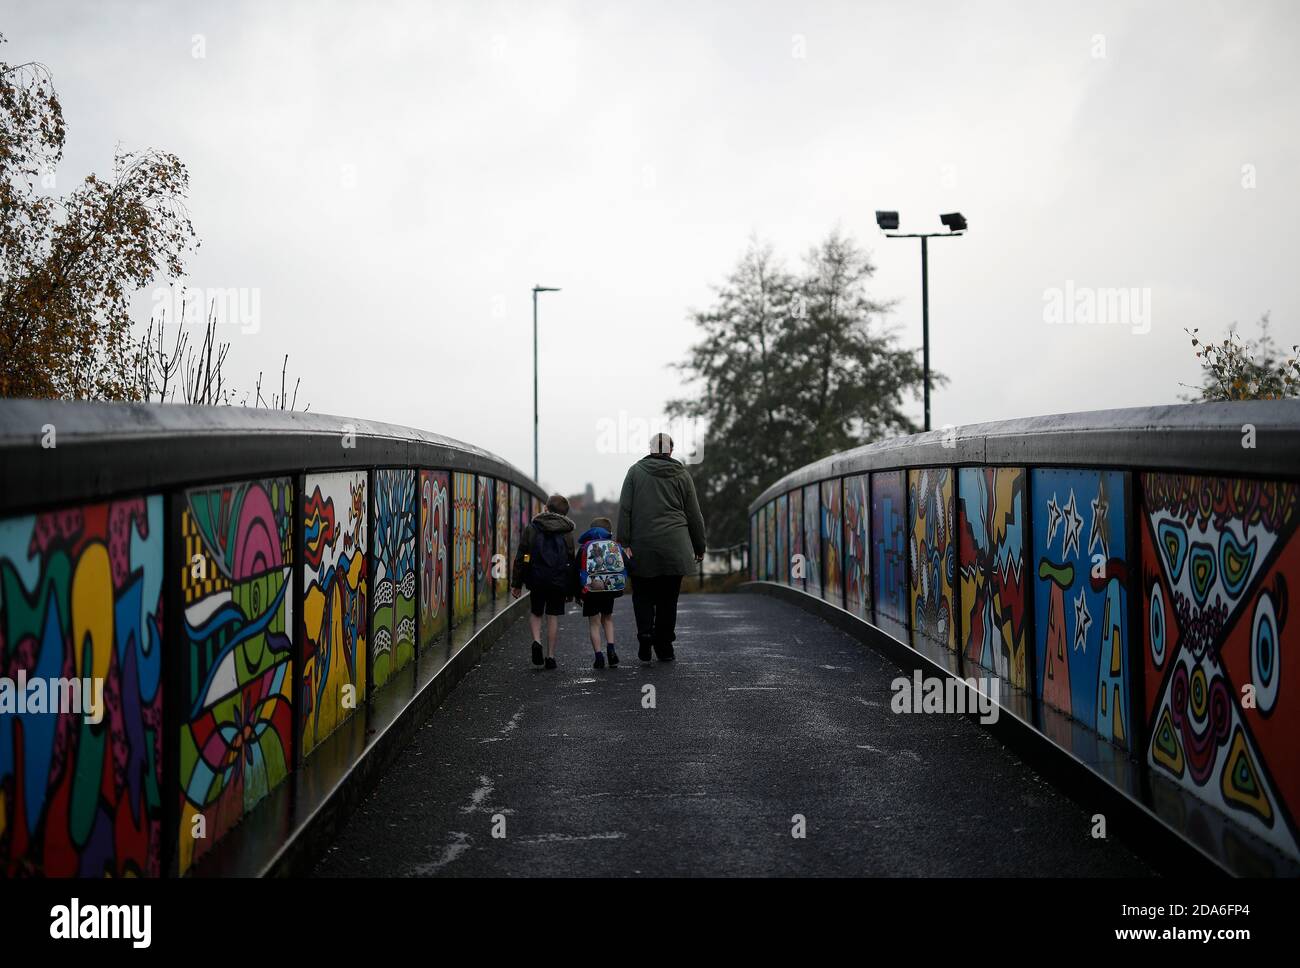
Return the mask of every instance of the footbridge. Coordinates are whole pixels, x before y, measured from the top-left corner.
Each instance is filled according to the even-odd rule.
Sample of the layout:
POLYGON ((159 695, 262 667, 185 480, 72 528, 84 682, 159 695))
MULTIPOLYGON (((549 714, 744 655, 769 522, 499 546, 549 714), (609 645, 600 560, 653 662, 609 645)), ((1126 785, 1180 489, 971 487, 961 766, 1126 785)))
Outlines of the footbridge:
POLYGON ((545 495, 535 481, 493 453, 428 432, 356 419, 238 409, 0 401, 0 854, 6 876, 723 874, 1146 874, 1190 869, 1285 877, 1300 867, 1300 700, 1296 693, 1300 403, 1200 405, 1040 417, 897 438, 829 457, 773 483, 754 501, 739 593, 683 595, 676 662, 637 662, 629 602, 615 611, 622 663, 594 670, 581 617, 564 616, 558 670, 530 666, 525 602, 509 597, 504 565, 545 495))

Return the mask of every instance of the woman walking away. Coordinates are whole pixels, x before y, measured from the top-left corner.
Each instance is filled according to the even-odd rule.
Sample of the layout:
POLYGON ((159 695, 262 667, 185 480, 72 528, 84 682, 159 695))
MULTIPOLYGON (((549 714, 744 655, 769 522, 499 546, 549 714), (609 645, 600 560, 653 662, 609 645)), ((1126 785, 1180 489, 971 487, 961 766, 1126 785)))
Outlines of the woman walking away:
POLYGON ((673 661, 677 605, 682 579, 704 555, 706 547, 705 525, 692 478, 684 466, 672 457, 673 441, 667 433, 658 433, 652 440, 650 454, 633 465, 626 475, 620 499, 617 541, 627 552, 640 661, 650 662, 652 649, 660 661, 673 661))

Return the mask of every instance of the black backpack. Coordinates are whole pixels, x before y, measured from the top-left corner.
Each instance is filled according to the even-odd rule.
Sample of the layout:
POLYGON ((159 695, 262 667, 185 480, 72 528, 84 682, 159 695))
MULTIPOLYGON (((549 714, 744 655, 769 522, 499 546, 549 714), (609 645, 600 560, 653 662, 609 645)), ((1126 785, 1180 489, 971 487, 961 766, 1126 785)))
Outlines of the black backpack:
POLYGON ((545 589, 568 592, 572 584, 572 569, 564 532, 544 531, 537 529, 534 535, 528 574, 529 589, 545 589))

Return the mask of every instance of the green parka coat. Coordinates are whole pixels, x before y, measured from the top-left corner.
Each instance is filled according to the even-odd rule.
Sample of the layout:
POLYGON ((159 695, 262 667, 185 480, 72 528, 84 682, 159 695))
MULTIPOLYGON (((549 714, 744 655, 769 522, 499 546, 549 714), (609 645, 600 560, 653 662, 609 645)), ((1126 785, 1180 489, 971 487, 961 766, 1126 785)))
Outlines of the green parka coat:
POLYGON ((688 575, 696 570, 695 556, 703 554, 706 548, 706 532, 693 481, 685 466, 671 457, 651 455, 638 461, 628 471, 621 492, 618 517, 617 540, 633 552, 627 567, 632 576, 653 577, 665 575, 688 575))

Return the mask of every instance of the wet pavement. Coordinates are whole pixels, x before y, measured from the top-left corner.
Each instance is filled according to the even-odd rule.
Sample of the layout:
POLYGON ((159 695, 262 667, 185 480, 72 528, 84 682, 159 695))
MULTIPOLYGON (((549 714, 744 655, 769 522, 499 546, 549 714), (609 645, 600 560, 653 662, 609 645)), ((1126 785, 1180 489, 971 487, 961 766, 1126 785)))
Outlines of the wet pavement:
POLYGON ((595 671, 585 623, 573 605, 561 621, 558 670, 546 672, 530 665, 528 621, 519 620, 451 693, 354 815, 316 869, 318 875, 441 876, 831 875, 900 876, 1150 876, 1147 865, 1115 841, 1093 840, 1091 814, 1059 793, 975 723, 951 714, 898 715, 889 708, 897 667, 856 640, 790 604, 759 595, 688 595, 681 598, 676 662, 644 665, 637 660, 630 597, 617 601, 620 667, 595 671))

